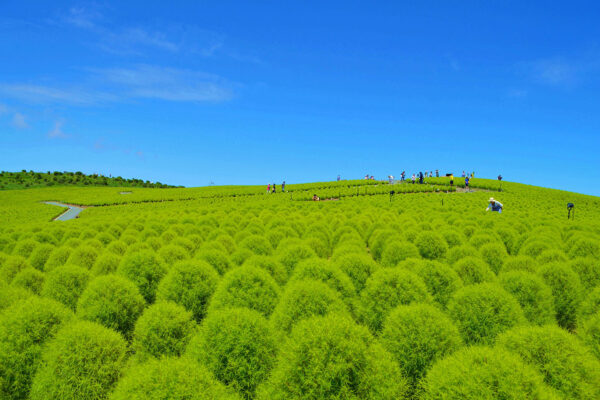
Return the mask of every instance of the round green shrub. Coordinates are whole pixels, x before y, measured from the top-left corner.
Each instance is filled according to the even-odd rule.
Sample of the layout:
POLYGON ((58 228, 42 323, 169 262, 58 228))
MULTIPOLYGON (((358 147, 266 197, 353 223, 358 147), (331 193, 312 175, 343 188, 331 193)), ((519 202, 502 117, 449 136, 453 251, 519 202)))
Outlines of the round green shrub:
POLYGON ((180 246, 173 244, 169 244, 160 248, 157 253, 164 262, 164 263, 168 270, 173 264, 179 261, 185 260, 189 258, 189 254, 186 249, 180 246))
POLYGON ((222 275, 231 269, 231 263, 228 257, 223 251, 217 250, 203 249, 198 252, 195 257, 197 259, 203 260, 207 262, 214 267, 217 272, 222 275))
POLYGON ((366 254, 348 254, 338 258, 334 263, 336 265, 350 278, 357 292, 361 292, 364 288, 368 279, 379 267, 375 261, 371 257, 366 254))
POLYGON ((34 293, 29 290, 25 289, 21 287, 10 286, 6 283, 0 280, 0 312, 14 304, 18 303, 30 297, 34 296, 34 293))
POLYGON ((551 288, 554 301, 556 316, 559 326, 569 330, 575 330, 577 323, 577 311, 582 299, 582 286, 578 275, 568 265, 551 263, 541 266, 538 272, 548 286, 551 288))
POLYGON ((390 355, 374 340, 366 328, 357 325, 350 319, 335 315, 316 317, 299 323, 293 331, 291 336, 279 351, 277 363, 266 383, 259 388, 259 399, 279 400, 306 399, 401 399, 405 397, 408 386, 390 355))
POLYGON ((62 303, 72 309, 75 310, 79 298, 85 289, 90 279, 90 275, 88 271, 82 267, 71 265, 66 265, 56 268, 47 274, 45 282, 41 292, 42 296, 56 300, 62 303))
POLYGON ((271 244, 264 236, 260 235, 250 235, 244 239, 238 244, 238 248, 244 248, 249 250, 257 255, 271 255, 273 251, 271 244))
POLYGON ((556 326, 545 326, 543 327, 522 327, 514 329, 498 337, 497 345, 506 349, 520 356, 524 361, 538 369, 543 376, 546 383, 561 392, 567 399, 600 399, 600 362, 591 355, 586 347, 574 336, 556 326))
POLYGON ((578 319, 584 320, 596 313, 600 308, 600 285, 587 294, 587 295, 580 305, 578 312, 578 319))
POLYGON ((22 270, 14 277, 11 286, 22 287, 32 291, 32 293, 39 295, 41 291, 44 284, 45 278, 44 273, 39 270, 32 267, 30 267, 22 270))
POLYGON ((278 302, 280 291, 278 286, 269 273, 262 269, 243 266, 234 269, 227 273, 221 280, 211 300, 209 310, 225 308, 246 307, 255 310, 268 317, 272 312, 278 302))
POLYGON ((425 304, 416 304, 396 307, 386 319, 381 333, 380 340, 383 347, 389 351, 400 366, 403 376, 407 377, 413 386, 422 378, 433 363, 452 353, 462 346, 462 340, 457 328, 445 314, 433 306, 425 304))
POLYGON ((411 270, 421 277, 433 299, 445 309, 448 302, 456 291, 463 286, 462 280, 454 270, 446 264, 434 261, 426 261, 418 264, 415 268, 411 270))
POLYGON ((276 329, 285 333, 289 333, 294 325, 298 322, 316 315, 319 316, 335 313, 345 315, 349 315, 347 308, 339 293, 322 282, 311 280, 299 280, 301 281, 291 282, 286 286, 281 298, 271 316, 271 322, 276 329))
POLYGON ((428 259, 433 260, 444 259, 448 250, 448 246, 445 240, 437 234, 431 232, 425 231, 419 234, 418 234, 415 240, 415 243, 422 257, 428 259))
POLYGON ((284 285, 287 280, 287 272, 285 268, 282 264, 272 257, 268 256, 255 255, 250 257, 244 261, 243 266, 251 267, 256 268, 261 268, 267 271, 279 285, 284 285))
POLYGON ((93 266, 95 262, 99 255, 98 250, 90 245, 84 245, 77 248, 71 253, 67 262, 69 264, 74 265, 90 270, 93 266))
POLYGON ((59 400, 106 399, 119 379, 126 360, 127 344, 119 333, 92 322, 80 321, 66 326, 58 332, 43 353, 43 361, 34 378, 30 394, 29 400, 59 400))
POLYGON ((389 267, 393 267, 397 265, 402 261, 408 258, 416 258, 420 257, 419 249, 413 244, 408 242, 397 242, 395 241, 387 244, 382 254, 381 259, 381 265, 389 267))
POLYGON ((465 287, 456 292, 448 305, 448 313, 455 322, 466 344, 492 344, 497 335, 515 326, 525 323, 525 318, 522 310, 516 299, 497 284, 484 283, 465 287))
POLYGON ((215 399, 232 400, 239 398, 233 394, 228 392, 224 386, 218 382, 206 368, 190 359, 170 358, 164 358, 159 360, 151 359, 131 368, 119 382, 109 400, 211 400, 215 399))
POLYGON ((378 261, 380 260, 384 250, 387 245, 391 243, 404 241, 399 232, 392 229, 383 229, 375 232, 372 235, 369 239, 369 245, 373 258, 378 261))
POLYGON ((276 342, 275 337, 266 319, 256 311, 244 308, 225 309, 207 316, 199 334, 193 338, 188 346, 186 354, 203 364, 223 383, 233 388, 245 398, 253 398, 258 385, 263 382, 274 365, 276 354, 276 342))
POLYGON ((20 256, 27 259, 38 245, 38 242, 32 239, 20 239, 16 244, 13 250, 13 255, 20 256))
POLYGON ((158 287, 156 297, 158 301, 171 301, 179 304, 192 313, 196 321, 200 322, 204 317, 206 313, 209 300, 215 291, 220 277, 213 267, 206 262, 201 260, 187 260, 176 263, 161 281, 158 287))
POLYGON ((588 319, 583 321, 581 325, 581 330, 580 334, 582 339, 588 346, 592 351, 596 358, 600 360, 600 310, 597 313, 588 319))
POLYGON ((432 300, 422 279, 417 275, 411 272, 398 268, 387 268, 376 271, 367 281, 365 289, 361 292, 360 301, 360 307, 359 311, 361 318, 367 326, 375 332, 379 332, 386 317, 392 309, 399 305, 405 305, 415 302, 428 302, 432 300))
POLYGON ((518 400, 525 399, 548 400, 556 400, 560 398, 544 383, 543 379, 535 369, 527 365, 517 356, 503 349, 476 346, 462 349, 450 356, 437 362, 426 375, 422 382, 422 392, 418 399, 427 400, 447 399, 452 400, 472 400, 489 399, 518 400))
POLYGON ((595 287, 600 286, 600 260, 589 257, 580 257, 572 260, 569 264, 574 271, 579 275, 581 282, 585 289, 590 290, 595 287))
POLYGON ((589 238, 583 238, 578 240, 577 240, 571 248, 568 254, 570 258, 585 257, 593 257, 600 260, 600 241, 589 238))
POLYGON ((50 254, 44 266, 44 271, 49 272, 58 267, 65 265, 73 250, 69 247, 58 247, 53 250, 50 254))
POLYGON ((26 399, 28 395, 33 376, 40 363, 45 342, 53 337, 61 326, 73 318, 73 313, 63 305, 50 299, 44 299, 34 296, 16 303, 0 316, 0 399, 26 399))
POLYGON ((464 237, 459 231, 451 229, 445 229, 440 232, 440 233, 445 240, 449 247, 451 248, 462 245, 464 241, 464 237))
POLYGON ((534 258, 527 256, 520 255, 518 256, 512 256, 506 258, 500 272, 506 272, 518 270, 533 273, 537 272, 538 266, 538 262, 534 258))
POLYGON ((456 262, 453 266, 454 269, 465 285, 477 284, 487 282, 493 282, 496 280, 496 276, 487 263, 485 263, 482 259, 473 257, 466 257, 456 262))
POLYGON ((547 243, 540 239, 541 240, 535 240, 523 245, 519 251, 519 255, 529 256, 533 258, 537 258, 544 250, 552 249, 552 244, 547 243))
POLYGON ((312 257, 316 257, 315 252, 308 246, 304 244, 298 244, 285 247, 280 251, 281 245, 278 249, 278 257, 279 261, 283 264, 286 269, 288 276, 292 273, 297 264, 302 260, 312 257))
POLYGON ((469 257, 475 257, 480 258, 481 256, 477 249, 469 245, 462 245, 451 248, 448 252, 447 255, 447 260, 450 265, 452 265, 458 261, 464 258, 469 257))
POLYGON ((241 266, 246 260, 254 255, 254 253, 248 249, 244 248, 240 248, 235 251, 235 252, 231 254, 231 259, 232 263, 236 266, 241 266))
POLYGON ((160 281, 165 275, 167 271, 165 267, 159 260, 153 252, 145 250, 127 255, 123 258, 117 270, 117 273, 129 279, 136 284, 142 295, 148 303, 154 302, 157 288, 160 281))
POLYGON ((568 260, 566 255, 561 250, 553 249, 543 250, 538 256, 535 260, 540 264, 545 264, 549 263, 554 262, 566 263, 568 260))
POLYGON ((134 283, 124 277, 113 275, 105 275, 94 279, 89 284, 78 300, 77 309, 77 316, 82 319, 99 323, 109 328, 114 329, 122 333, 125 337, 129 337, 137 319, 141 314, 146 304, 137 287, 134 283))
POLYGON ((146 309, 136 322, 133 335, 133 342, 132 347, 140 356, 149 355, 158 358, 165 356, 180 356, 184 351, 190 340, 196 332, 197 326, 193 319, 193 314, 181 306, 172 302, 157 302, 146 309))
POLYGON ((506 291, 513 295, 520 305, 527 320, 536 325, 542 325, 554 323, 556 314, 554 308, 554 303, 551 289, 544 282, 541 278, 529 272, 517 270, 513 270, 499 275, 499 282, 506 291))
POLYGON ((119 265, 122 259, 121 257, 111 252, 107 252, 98 257, 95 263, 90 272, 94 276, 113 274, 117 271, 119 265))
POLYGON ((35 248, 31 254, 29 258, 29 263, 30 261, 31 266, 41 271, 44 271, 44 267, 48 259, 55 248, 55 246, 46 243, 42 243, 35 248))
POLYGON ((491 269, 495 274, 499 273, 506 258, 508 256, 504 245, 499 243, 489 243, 482 246, 479 250, 482 257, 484 261, 488 264, 491 269))
POLYGON ((306 279, 311 279, 321 281, 340 293, 342 299, 348 302, 349 307, 350 306, 356 294, 355 289, 349 277, 341 271, 338 267, 326 260, 318 258, 309 258, 298 263, 296 268, 290 278, 290 282, 306 279))
POLYGON ((8 256, 2 264, 0 268, 0 280, 2 280, 6 283, 11 283, 14 277, 21 271, 27 268, 32 268, 28 261, 24 257, 20 256, 8 256))
POLYGON ((124 256, 126 252, 128 247, 127 243, 124 242, 120 240, 117 240, 112 242, 106 246, 106 251, 109 252, 118 256, 124 256))

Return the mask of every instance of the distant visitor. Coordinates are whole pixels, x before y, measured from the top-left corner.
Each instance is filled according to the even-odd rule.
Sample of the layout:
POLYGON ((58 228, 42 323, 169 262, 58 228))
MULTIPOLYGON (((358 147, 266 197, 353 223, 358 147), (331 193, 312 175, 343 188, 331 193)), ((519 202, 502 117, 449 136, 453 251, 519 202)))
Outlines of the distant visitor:
POLYGON ((318 201, 321 199, 315 194, 314 194, 312 199, 314 200, 312 201, 318 201))
POLYGON ((486 207, 486 211, 490 211, 489 210, 501 213, 503 209, 503 204, 499 202, 492 197, 492 198, 489 199, 489 204, 487 208, 486 207))

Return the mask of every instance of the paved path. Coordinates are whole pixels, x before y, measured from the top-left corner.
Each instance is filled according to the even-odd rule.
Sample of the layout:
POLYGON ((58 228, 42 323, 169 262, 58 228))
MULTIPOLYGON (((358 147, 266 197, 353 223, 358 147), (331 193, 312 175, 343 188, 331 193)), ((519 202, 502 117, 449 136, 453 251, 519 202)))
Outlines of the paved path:
POLYGON ((76 206, 61 203, 50 201, 48 201, 43 203, 62 207, 66 207, 69 209, 65 211, 65 212, 54 219, 55 220, 64 221, 73 219, 77 218, 80 212, 84 210, 84 208, 76 206))

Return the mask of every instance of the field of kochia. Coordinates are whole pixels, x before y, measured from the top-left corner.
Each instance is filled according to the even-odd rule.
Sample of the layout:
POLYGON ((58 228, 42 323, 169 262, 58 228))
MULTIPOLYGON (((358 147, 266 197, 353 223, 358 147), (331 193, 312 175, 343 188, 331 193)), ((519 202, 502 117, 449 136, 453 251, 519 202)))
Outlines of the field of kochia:
POLYGON ((425 185, 359 181, 326 182, 286 186, 286 193, 266 194, 266 185, 160 189, 134 188, 124 196, 117 187, 54 187, 0 191, 0 399, 64 400, 253 399, 447 399, 600 399, 600 198, 494 180, 473 179, 474 192, 455 191, 445 178, 430 178, 425 185), (49 200, 88 206, 75 221, 51 221, 64 209, 40 203, 49 200), (485 212, 489 196, 505 204, 503 213, 485 212), (567 203, 575 203, 575 219, 567 219, 567 203), (313 193, 328 201, 312 202, 313 193))

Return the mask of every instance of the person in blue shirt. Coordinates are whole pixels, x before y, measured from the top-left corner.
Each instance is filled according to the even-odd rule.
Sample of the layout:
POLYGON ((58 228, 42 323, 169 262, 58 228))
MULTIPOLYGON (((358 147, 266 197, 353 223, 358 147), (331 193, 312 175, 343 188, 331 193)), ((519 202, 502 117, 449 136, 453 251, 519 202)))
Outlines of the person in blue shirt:
POLYGON ((467 192, 469 189, 469 176, 466 176, 465 179, 465 185, 467 192))
POLYGON ((503 208, 503 204, 499 202, 492 197, 492 198, 489 199, 489 204, 487 208, 486 207, 486 211, 489 211, 490 209, 493 211, 501 213, 503 208))

